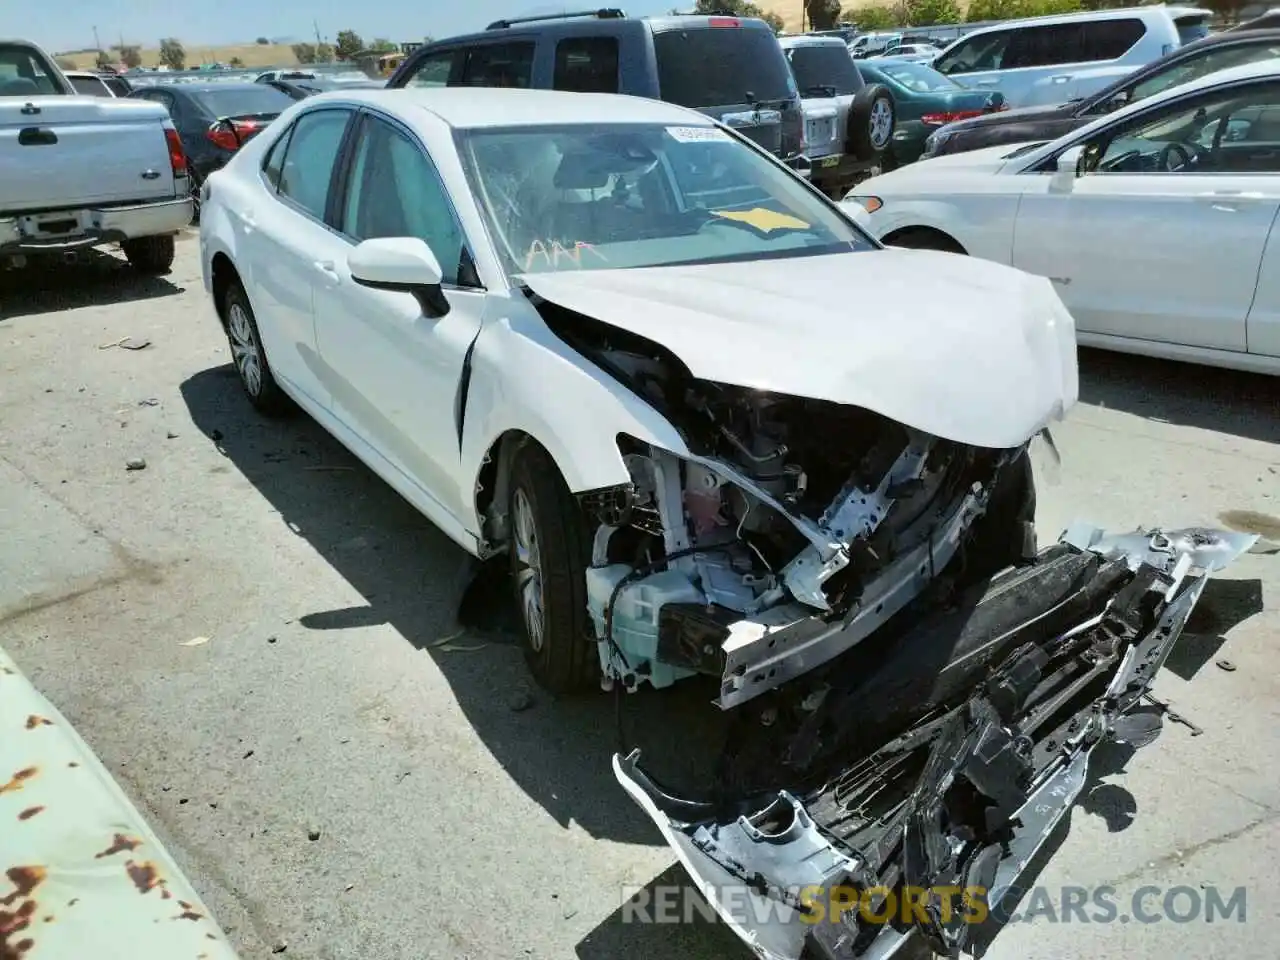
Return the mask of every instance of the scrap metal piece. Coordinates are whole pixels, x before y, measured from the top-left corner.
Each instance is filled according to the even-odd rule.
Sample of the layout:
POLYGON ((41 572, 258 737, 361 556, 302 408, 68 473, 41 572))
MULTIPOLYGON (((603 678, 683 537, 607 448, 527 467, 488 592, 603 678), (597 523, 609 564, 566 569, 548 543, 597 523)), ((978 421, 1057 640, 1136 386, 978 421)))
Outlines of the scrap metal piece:
POLYGON ((167 958, 202 957, 206 960, 236 960, 236 954, 210 912, 151 829, 90 748, 53 704, 39 693, 4 650, 0 649, 0 838, 0 956, 44 958, 111 957, 167 958))

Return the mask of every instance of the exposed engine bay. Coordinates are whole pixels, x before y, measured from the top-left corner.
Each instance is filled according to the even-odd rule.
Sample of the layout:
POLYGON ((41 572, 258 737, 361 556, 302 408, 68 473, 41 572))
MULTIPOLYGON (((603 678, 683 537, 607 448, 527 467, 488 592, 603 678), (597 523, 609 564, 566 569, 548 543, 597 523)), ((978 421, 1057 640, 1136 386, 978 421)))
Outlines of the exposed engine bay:
POLYGON ((730 709, 828 662, 878 629, 959 557, 969 558, 978 532, 989 529, 996 566, 1033 556, 1026 447, 994 451, 939 439, 859 408, 692 378, 682 362, 654 343, 543 302, 539 308, 557 334, 651 404, 678 429, 692 454, 680 456, 624 435, 618 439, 632 483, 580 495, 584 508, 597 524, 586 589, 605 683, 620 682, 629 690, 646 681, 660 688, 697 672, 720 677, 719 706, 730 709), (1008 501, 1000 518, 982 525, 1002 484, 1008 501))
POLYGON ((1105 537, 1098 529, 1075 527, 1031 564, 978 584, 955 603, 886 630, 886 644, 864 644, 846 654, 824 697, 728 752, 716 787, 697 800, 673 797, 639 766, 639 751, 614 756, 614 772, 625 789, 653 819, 707 901, 758 956, 771 960, 887 958, 918 936, 936 953, 955 957, 969 942, 973 930, 1007 895, 1018 896, 1015 882, 1083 789, 1092 750, 1108 738, 1142 747, 1158 733, 1160 716, 1136 708, 1180 634, 1210 575, 1253 545, 1256 536, 1198 529, 1105 537))

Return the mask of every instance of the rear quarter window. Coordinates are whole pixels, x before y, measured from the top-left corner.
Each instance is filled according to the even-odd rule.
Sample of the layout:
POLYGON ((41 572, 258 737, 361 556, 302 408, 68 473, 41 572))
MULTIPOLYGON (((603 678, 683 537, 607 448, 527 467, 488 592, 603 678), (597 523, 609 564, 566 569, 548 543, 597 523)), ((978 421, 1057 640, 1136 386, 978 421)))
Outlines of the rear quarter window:
POLYGON ((657 62, 660 97, 665 101, 692 108, 745 104, 753 99, 766 101, 787 100, 794 96, 788 67, 775 36, 767 30, 741 27, 708 27, 696 29, 671 30, 655 33, 653 40, 657 62))
POLYGON ((1086 22, 1082 23, 1082 61, 1100 61, 1117 59, 1129 51, 1146 34, 1146 27, 1143 21, 1137 18, 1126 18, 1086 22))

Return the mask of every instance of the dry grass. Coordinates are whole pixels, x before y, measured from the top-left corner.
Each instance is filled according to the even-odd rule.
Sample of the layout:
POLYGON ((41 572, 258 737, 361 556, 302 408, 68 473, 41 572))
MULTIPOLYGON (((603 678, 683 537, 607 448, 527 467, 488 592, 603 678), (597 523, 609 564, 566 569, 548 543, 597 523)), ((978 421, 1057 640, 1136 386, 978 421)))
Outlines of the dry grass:
MULTIPOLYGON (((228 64, 234 58, 239 58, 246 67, 290 66, 297 62, 289 45, 267 45, 249 44, 225 46, 205 46, 184 44, 186 55, 186 64, 189 69, 204 63, 219 63, 228 64)), ((58 60, 74 63, 76 69, 92 69, 96 61, 96 53, 58 54, 58 60)), ((148 67, 159 66, 159 47, 141 49, 142 65, 148 67)))
MULTIPOLYGON (((803 7, 803 0, 757 0, 758 5, 764 10, 776 13, 783 19, 788 33, 800 32, 803 7)), ((898 0, 843 0, 841 16, 856 23, 858 10, 870 7, 887 7, 894 6, 898 0)), ((964 9, 965 5, 962 1, 959 6, 964 9)))

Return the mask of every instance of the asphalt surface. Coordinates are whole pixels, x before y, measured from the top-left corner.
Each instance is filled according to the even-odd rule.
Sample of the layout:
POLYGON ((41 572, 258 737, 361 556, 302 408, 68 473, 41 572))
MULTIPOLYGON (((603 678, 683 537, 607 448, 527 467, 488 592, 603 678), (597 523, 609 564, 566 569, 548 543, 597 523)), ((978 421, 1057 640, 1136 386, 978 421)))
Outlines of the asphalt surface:
MULTIPOLYGON (((604 696, 559 703, 531 689, 495 598, 474 590, 462 604, 460 552, 309 420, 262 421, 241 397, 220 330, 201 290, 196 240, 185 237, 172 275, 143 281, 112 257, 53 274, 0 279, 0 642, 86 737, 168 844, 244 955, 361 960, 450 957, 609 960, 748 957, 718 924, 644 925, 623 922, 623 887, 683 883, 657 833, 615 783, 608 762, 615 745, 613 702, 604 696), (455 638, 460 607, 471 630, 455 638)), ((1130 756, 1114 749, 1100 758, 1086 797, 1038 878, 1045 887, 1114 885, 1120 903, 1139 886, 1248 889, 1246 921, 1090 923, 1046 916, 1005 927, 986 952, 993 958, 1274 958, 1277 909, 1268 884, 1280 855, 1277 635, 1280 624, 1280 555, 1246 555, 1213 585, 1155 689, 1205 732, 1169 723, 1156 743, 1130 756)), ((1077 516, 1113 528, 1232 523, 1280 541, 1280 382, 1258 377, 1088 352, 1081 357, 1083 402, 1056 432, 1062 464, 1039 463, 1042 537, 1051 538, 1077 516)), ((677 781, 717 730, 697 684, 629 699, 628 728, 652 755, 675 754, 677 781)))

